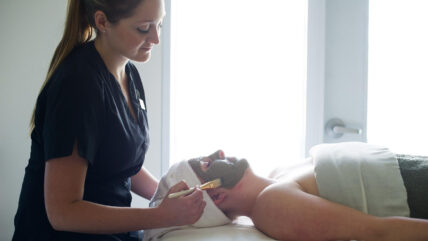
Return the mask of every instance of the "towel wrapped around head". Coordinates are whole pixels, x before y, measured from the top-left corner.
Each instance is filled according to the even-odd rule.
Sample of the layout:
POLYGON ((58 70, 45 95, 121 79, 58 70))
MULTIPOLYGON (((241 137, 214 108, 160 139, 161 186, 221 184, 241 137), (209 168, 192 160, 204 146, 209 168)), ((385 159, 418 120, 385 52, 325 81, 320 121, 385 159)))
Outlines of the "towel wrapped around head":
POLYGON ((385 147, 359 142, 344 142, 346 143, 324 144, 318 145, 309 150, 314 163, 316 180, 320 196, 326 199, 361 211, 369 214, 381 217, 388 216, 409 216, 409 207, 407 201, 407 194, 396 156, 385 147))
MULTIPOLYGON (((144 233, 144 241, 158 240, 165 234, 170 231, 192 227, 210 227, 224 225, 230 223, 231 221, 214 203, 207 193, 204 190, 203 194, 203 198, 206 203, 206 206, 202 215, 196 223, 190 226, 179 226, 164 228, 145 230, 144 233)), ((154 195, 149 204, 150 207, 155 207, 159 205, 165 197, 170 188, 179 182, 184 180, 190 188, 197 185, 201 185, 201 182, 187 161, 181 161, 181 162, 174 164, 161 179, 154 195)))

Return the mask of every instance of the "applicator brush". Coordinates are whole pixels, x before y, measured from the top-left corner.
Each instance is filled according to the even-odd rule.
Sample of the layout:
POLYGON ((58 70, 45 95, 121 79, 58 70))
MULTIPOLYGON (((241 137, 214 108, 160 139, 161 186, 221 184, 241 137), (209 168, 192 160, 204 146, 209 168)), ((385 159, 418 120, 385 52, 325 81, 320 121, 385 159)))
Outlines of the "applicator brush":
MULTIPOLYGON (((216 188, 221 186, 222 184, 222 180, 219 178, 218 178, 211 181, 205 183, 199 186, 200 189, 202 190, 206 190, 216 188)), ((190 193, 194 191, 198 186, 197 186, 189 189, 169 194, 168 197, 169 198, 177 198, 185 195, 190 193)))

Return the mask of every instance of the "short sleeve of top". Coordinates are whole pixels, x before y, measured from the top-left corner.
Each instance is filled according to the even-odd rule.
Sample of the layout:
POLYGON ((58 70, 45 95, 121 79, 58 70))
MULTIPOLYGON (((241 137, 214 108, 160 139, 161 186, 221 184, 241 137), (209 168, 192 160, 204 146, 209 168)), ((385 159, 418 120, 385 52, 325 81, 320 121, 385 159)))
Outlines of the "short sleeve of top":
POLYGON ((85 56, 72 56, 55 72, 46 88, 46 99, 42 137, 43 135, 43 141, 45 161, 51 159, 70 155, 75 141, 78 143, 78 151, 80 156, 88 160, 89 163, 93 164, 95 160, 104 127, 105 112, 103 86, 103 77, 96 74, 98 68, 93 69, 94 63, 77 62, 74 58, 83 57, 85 56))
POLYGON ((149 143, 147 113, 144 105, 145 99, 142 83, 137 70, 133 64, 129 62, 126 66, 126 73, 128 77, 129 99, 136 118, 132 115, 118 82, 108 70, 95 48, 93 41, 73 51, 59 67, 43 90, 38 101, 40 108, 36 108, 36 129, 40 130, 44 161, 54 158, 67 156, 72 153, 73 145, 77 140, 78 154, 89 162, 87 180, 100 179, 109 179, 119 177, 125 178, 134 175, 141 168, 149 143))

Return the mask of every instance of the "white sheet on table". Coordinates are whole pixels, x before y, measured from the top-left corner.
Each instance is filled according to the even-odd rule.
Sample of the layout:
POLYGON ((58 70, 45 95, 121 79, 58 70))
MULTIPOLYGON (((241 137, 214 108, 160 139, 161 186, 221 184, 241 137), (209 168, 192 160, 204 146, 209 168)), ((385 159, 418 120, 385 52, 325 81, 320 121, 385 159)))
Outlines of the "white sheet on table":
POLYGON ((269 241, 274 240, 256 229, 249 218, 241 217, 237 220, 230 224, 222 226, 206 228, 193 228, 171 231, 164 235, 161 240, 164 241, 269 241))

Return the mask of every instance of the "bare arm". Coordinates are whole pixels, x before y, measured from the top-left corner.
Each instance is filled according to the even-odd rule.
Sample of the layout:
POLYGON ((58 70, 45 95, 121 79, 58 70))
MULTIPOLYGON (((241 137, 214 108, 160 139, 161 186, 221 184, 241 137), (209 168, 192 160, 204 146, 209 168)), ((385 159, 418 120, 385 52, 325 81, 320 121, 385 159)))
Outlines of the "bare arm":
MULTIPOLYGON (((203 211, 205 204, 202 199, 202 192, 198 190, 185 197, 174 199, 165 199, 158 208, 143 208, 115 207, 97 204, 83 200, 84 186, 88 162, 77 154, 77 144, 76 142, 71 156, 49 160, 46 164, 45 173, 44 190, 46 211, 50 222, 54 229, 59 230, 86 233, 93 233, 104 234, 125 232, 143 229, 157 228, 166 226, 190 224, 196 222, 199 218, 203 211)), ((180 183, 174 187, 169 191, 177 191, 185 188, 185 183, 180 183)))
POLYGON ((158 180, 154 177, 143 167, 138 173, 131 178, 131 190, 135 193, 142 197, 147 199, 151 199, 155 192, 158 184, 158 180))
POLYGON ((390 241, 401 240, 428 240, 428 221, 415 219, 391 217, 389 218, 380 218, 368 215, 348 207, 334 203, 314 195, 309 194, 305 192, 295 183, 288 183, 286 184, 277 184, 273 185, 261 193, 257 201, 252 217, 255 224, 260 230, 275 238, 283 240, 317 240, 321 241, 328 240, 359 240, 372 241, 386 240, 390 241))

